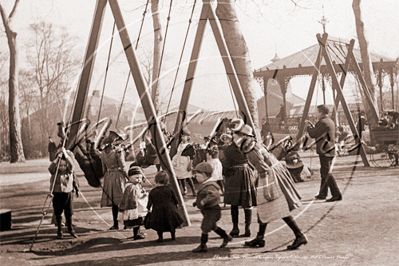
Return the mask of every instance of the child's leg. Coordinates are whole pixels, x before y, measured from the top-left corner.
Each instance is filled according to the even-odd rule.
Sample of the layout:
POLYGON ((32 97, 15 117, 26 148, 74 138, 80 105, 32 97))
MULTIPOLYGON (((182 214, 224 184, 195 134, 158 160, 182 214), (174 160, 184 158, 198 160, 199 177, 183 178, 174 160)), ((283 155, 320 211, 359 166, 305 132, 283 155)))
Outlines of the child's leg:
POLYGON ((186 195, 187 192, 186 183, 185 179, 179 179, 179 183, 181 184, 182 188, 182 195, 186 195))
POLYGON ((157 231, 158 237, 157 243, 158 242, 163 242, 163 232, 162 231, 157 231))
POLYGON ((192 178, 190 177, 191 178, 187 178, 187 181, 189 185, 192 190, 193 194, 193 196, 196 196, 196 192, 192 178))
POLYGON ((201 240, 200 238, 201 243, 198 247, 191 251, 196 253, 199 252, 207 252, 208 250, 206 244, 208 240, 208 233, 204 233, 204 231, 201 236, 201 240))
POLYGON ((66 220, 67 228, 68 226, 68 231, 71 236, 75 238, 77 238, 77 236, 74 231, 72 220, 73 210, 72 197, 72 193, 69 193, 67 200, 65 204, 65 208, 64 212, 66 220))
POLYGON ((218 227, 217 226, 215 230, 214 228, 215 233, 216 233, 223 238, 223 242, 220 247, 220 248, 224 248, 229 243, 227 242, 231 242, 233 238, 230 235, 226 234, 225 230, 221 229, 223 228, 218 227))
POLYGON ((176 232, 175 229, 171 229, 171 240, 176 240, 175 233, 176 232))
POLYGON ((118 220, 117 221, 118 215, 118 207, 117 205, 113 205, 112 208, 113 221, 114 225, 110 228, 110 230, 117 229, 119 229, 118 220))

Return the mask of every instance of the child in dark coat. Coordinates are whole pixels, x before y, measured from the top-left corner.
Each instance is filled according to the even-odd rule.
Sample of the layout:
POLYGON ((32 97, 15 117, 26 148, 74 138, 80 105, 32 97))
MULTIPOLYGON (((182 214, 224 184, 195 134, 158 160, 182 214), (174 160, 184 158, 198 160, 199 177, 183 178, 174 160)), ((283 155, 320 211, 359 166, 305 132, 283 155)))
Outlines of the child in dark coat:
POLYGON ((156 187, 152 189, 149 195, 149 199, 148 203, 147 208, 150 212, 152 206, 152 210, 150 215, 149 224, 146 224, 146 229, 152 229, 157 231, 158 237, 158 242, 163 242, 163 232, 171 232, 171 239, 175 241, 175 229, 179 227, 184 222, 179 213, 177 205, 178 204, 178 200, 174 192, 168 185, 169 181, 169 177, 167 173, 163 171, 157 173, 155 177, 156 187))
POLYGON ((144 218, 147 214, 148 195, 140 183, 144 180, 144 176, 139 166, 131 166, 128 172, 129 177, 125 187, 125 190, 123 196, 119 205, 120 219, 124 221, 125 228, 129 226, 133 227, 133 236, 134 240, 143 239, 146 237, 140 233, 140 227, 143 223, 144 218))
POLYGON ((213 171, 212 167, 209 163, 203 162, 195 167, 194 171, 196 172, 195 176, 198 182, 202 183, 198 191, 197 198, 193 204, 194 208, 196 206, 200 209, 203 216, 201 227, 202 232, 201 239, 201 244, 195 249, 191 252, 207 252, 207 248, 206 244, 208 240, 208 233, 213 230, 216 233, 223 238, 223 242, 219 248, 223 248, 232 240, 231 236, 226 234, 224 230, 217 226, 217 222, 221 219, 221 207, 219 206, 220 200, 219 186, 216 181, 212 176, 213 171))

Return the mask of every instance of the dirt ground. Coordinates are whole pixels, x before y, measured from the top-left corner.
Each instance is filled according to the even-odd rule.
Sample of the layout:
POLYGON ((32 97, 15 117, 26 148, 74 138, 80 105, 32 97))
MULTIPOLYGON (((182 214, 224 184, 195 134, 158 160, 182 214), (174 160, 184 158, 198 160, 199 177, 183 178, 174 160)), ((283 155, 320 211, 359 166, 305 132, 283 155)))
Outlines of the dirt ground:
MULTIPOLYGON (((44 218, 35 241, 33 243, 42 215, 44 202, 49 188, 48 160, 35 160, 20 164, 0 163, 0 209, 12 209, 12 230, 0 232, 0 265, 206 265, 368 265, 398 265, 399 257, 397 250, 399 246, 399 206, 398 202, 399 188, 399 167, 383 168, 364 167, 359 156, 337 157, 333 173, 343 194, 343 201, 331 203, 312 200, 320 185, 319 164, 317 156, 304 153, 301 158, 316 172, 312 178, 296 185, 302 196, 303 206, 299 209, 292 212, 297 222, 309 239, 309 243, 294 251, 288 251, 285 247, 294 241, 294 235, 281 219, 271 223, 267 229, 266 244, 265 248, 249 248, 244 246, 244 242, 255 237, 258 227, 256 220, 256 211, 253 212, 252 234, 251 238, 236 238, 224 249, 218 249, 222 241, 214 232, 210 234, 208 253, 196 254, 190 251, 199 244, 201 215, 198 209, 192 207, 193 197, 188 193, 184 200, 190 217, 191 225, 177 230, 177 241, 170 241, 168 233, 163 234, 167 241, 160 243, 154 242, 157 238, 155 231, 143 229, 147 235, 146 239, 132 241, 132 229, 108 231, 112 221, 111 208, 100 208, 101 189, 88 186, 83 176, 79 175, 82 195, 74 200, 74 225, 79 238, 75 239, 69 236, 64 227, 64 239, 60 240, 56 239, 56 228, 51 223, 52 207, 44 218)), ((223 208, 219 226, 229 232, 232 228, 229 205, 223 208)), ((156 168, 151 167, 144 170, 150 182, 145 184, 145 189, 150 190, 156 168)), ((240 210, 240 230, 244 231, 244 211, 240 210)))

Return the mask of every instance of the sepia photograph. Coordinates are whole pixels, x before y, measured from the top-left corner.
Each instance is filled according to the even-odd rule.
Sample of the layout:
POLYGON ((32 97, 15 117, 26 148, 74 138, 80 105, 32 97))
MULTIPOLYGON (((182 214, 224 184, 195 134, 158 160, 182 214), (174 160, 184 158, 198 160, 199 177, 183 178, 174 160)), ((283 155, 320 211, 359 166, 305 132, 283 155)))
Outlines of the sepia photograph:
POLYGON ((397 265, 399 240, 399 29, 399 1, 335 0, 0 0, 0 265, 246 265, 397 265))

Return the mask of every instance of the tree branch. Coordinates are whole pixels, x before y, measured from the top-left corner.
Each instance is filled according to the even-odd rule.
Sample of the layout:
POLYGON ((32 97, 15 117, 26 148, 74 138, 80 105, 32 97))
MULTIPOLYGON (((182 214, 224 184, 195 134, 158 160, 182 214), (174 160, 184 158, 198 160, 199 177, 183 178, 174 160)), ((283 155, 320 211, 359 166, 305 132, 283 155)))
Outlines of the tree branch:
POLYGON ((8 19, 10 20, 8 21, 11 21, 16 12, 16 10, 20 0, 16 0, 13 8, 10 14, 8 19))

